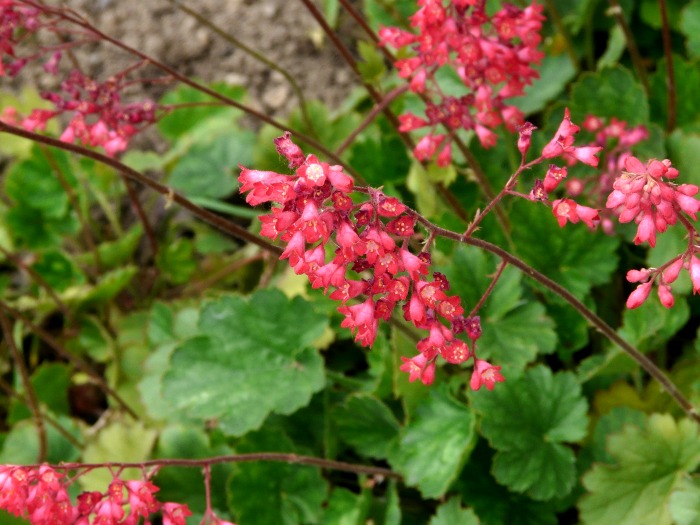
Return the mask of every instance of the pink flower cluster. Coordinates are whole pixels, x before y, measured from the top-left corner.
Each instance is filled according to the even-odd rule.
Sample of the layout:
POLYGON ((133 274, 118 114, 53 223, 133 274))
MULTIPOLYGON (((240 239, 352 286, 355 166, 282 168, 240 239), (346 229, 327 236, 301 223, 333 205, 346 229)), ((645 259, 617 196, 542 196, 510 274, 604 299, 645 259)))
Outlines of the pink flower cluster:
POLYGON ((440 148, 436 161, 441 166, 451 162, 451 142, 448 136, 437 131, 439 125, 448 130, 474 130, 483 146, 490 147, 496 143, 496 135, 492 130, 504 123, 513 132, 522 121, 522 114, 516 107, 506 104, 505 99, 524 94, 524 87, 539 77, 532 64, 539 64, 544 55, 536 49, 541 40, 542 6, 534 4, 524 9, 508 4, 492 16, 486 15, 485 0, 451 0, 445 6, 443 0, 418 0, 419 10, 410 18, 412 26, 418 31, 414 34, 394 27, 383 28, 379 31, 381 44, 399 48, 410 46, 415 53, 412 57, 398 60, 395 65, 401 77, 410 79, 410 89, 417 93, 426 93, 439 103, 428 102, 424 118, 408 113, 400 117, 402 131, 410 131, 428 126, 431 130, 418 144, 414 152, 419 160, 432 158, 440 148), (445 96, 437 85, 433 86, 427 81, 434 81, 436 71, 445 65, 454 66, 467 91, 462 97, 445 96))
POLYGON ((38 9, 20 5, 14 0, 0 0, 0 76, 15 76, 27 63, 29 59, 17 57, 15 48, 21 38, 26 38, 27 33, 32 33, 40 26, 38 9))
POLYGON ((43 130, 49 120, 65 113, 71 114, 71 119, 61 136, 61 140, 71 143, 78 141, 84 145, 103 148, 107 155, 112 156, 126 149, 131 138, 142 129, 155 121, 155 104, 150 101, 128 104, 122 104, 120 94, 126 81, 122 75, 113 77, 103 83, 99 83, 85 76, 75 69, 61 85, 61 93, 49 92, 42 93, 42 97, 54 104, 55 110, 37 109, 33 110, 30 115, 21 121, 21 126, 30 131, 43 130))
MULTIPOLYGON (((603 147, 597 146, 586 146, 580 147, 574 146, 575 136, 580 131, 580 127, 572 123, 569 111, 566 107, 563 119, 553 138, 543 148, 540 159, 532 162, 536 163, 543 159, 551 159, 557 157, 562 157, 570 164, 581 162, 596 168, 598 164, 597 155, 603 147)), ((567 222, 576 223, 582 221, 591 229, 595 228, 600 221, 598 210, 580 204, 569 198, 555 199, 551 204, 552 211, 560 226, 564 227, 567 222)), ((529 196, 531 200, 546 202, 549 197, 549 193, 555 191, 568 175, 568 168, 550 165, 543 181, 536 180, 534 187, 529 196)), ((524 160, 530 141, 530 135, 533 129, 531 124, 527 123, 520 129, 520 137, 518 145, 524 160)))
MULTIPOLYGON (((0 508, 14 515, 29 520, 30 525, 136 525, 144 518, 144 525, 150 525, 153 513, 160 513, 163 525, 185 525, 187 516, 192 514, 185 504, 169 503, 159 503, 154 495, 159 489, 149 481, 125 481, 115 478, 104 493, 96 491, 85 491, 77 496, 77 504, 73 504, 67 490, 70 480, 46 464, 37 468, 7 465, 0 465, 0 508)), ((234 525, 215 517, 213 522, 219 525, 234 525)))
POLYGON ((627 308, 637 308, 649 297, 653 282, 657 282, 659 299, 662 305, 669 308, 674 304, 671 285, 684 267, 688 271, 692 282, 694 294, 700 292, 700 260, 695 256, 697 249, 694 241, 697 237, 697 232, 686 216, 696 221, 700 206, 700 201, 695 197, 699 190, 698 186, 691 184, 677 185, 663 179, 676 179, 679 174, 668 159, 661 161, 652 158, 645 166, 637 157, 629 156, 624 161, 625 169, 612 185, 614 189, 608 198, 606 205, 616 213, 621 223, 634 221, 638 226, 634 241, 636 245, 647 241, 651 247, 655 246, 657 233, 664 233, 669 225, 673 225, 680 221, 688 231, 690 239, 688 249, 659 268, 632 270, 627 274, 627 281, 640 284, 630 295, 627 301, 627 308))
POLYGON ((595 134, 594 144, 602 148, 601 159, 601 171, 582 178, 568 178, 566 184, 566 189, 569 196, 576 197, 584 193, 588 199, 595 207, 600 208, 601 227, 604 232, 610 235, 614 233, 614 219, 612 211, 605 209, 605 202, 613 187, 613 182, 624 168, 625 159, 631 155, 631 148, 642 141, 647 139, 649 134, 645 126, 630 127, 626 122, 613 118, 606 124, 606 120, 589 114, 582 123, 582 129, 595 134))
POLYGON ((678 178, 678 170, 672 167, 668 159, 661 161, 654 159, 649 161, 645 167, 636 157, 630 156, 625 159, 625 169, 612 185, 614 189, 607 199, 606 207, 615 210, 621 223, 635 221, 638 225, 637 233, 634 241, 636 245, 647 241, 654 248, 656 241, 656 232, 663 233, 668 226, 677 223, 680 211, 697 220, 697 213, 700 209, 700 201, 694 198, 699 190, 698 186, 690 184, 675 185, 663 180, 678 178))
MULTIPOLYGON (((289 176, 269 171, 251 170, 243 167, 239 179, 241 193, 249 192, 245 200, 252 206, 273 201, 282 207, 272 207, 272 214, 260 217, 263 236, 273 239, 279 238, 287 244, 280 259, 287 259, 296 273, 307 275, 313 288, 332 289, 330 297, 343 303, 337 310, 345 317, 341 326, 351 329, 357 342, 364 346, 371 346, 375 340, 380 319, 388 322, 397 304, 403 303, 404 318, 430 334, 417 344, 420 353, 411 359, 405 358, 401 370, 408 372, 411 381, 419 379, 425 384, 432 384, 438 355, 451 364, 463 363, 475 355, 468 345, 454 335, 466 330, 474 342, 480 335, 463 316, 464 311, 458 296, 448 296, 449 282, 445 276, 435 272, 432 280, 427 277, 431 256, 426 250, 414 255, 408 248, 409 238, 414 235, 415 218, 402 203, 378 190, 368 189, 369 202, 355 204, 350 197, 354 182, 340 167, 321 162, 313 155, 304 156, 300 148, 292 142, 288 132, 274 141, 279 153, 286 157, 296 174, 289 176), (361 302, 349 306, 347 301, 364 296, 361 302), (332 253, 329 261, 326 253, 332 253)), ((494 382, 503 380, 497 368, 475 358, 475 376, 471 384, 475 389, 483 384, 492 389, 494 382)))

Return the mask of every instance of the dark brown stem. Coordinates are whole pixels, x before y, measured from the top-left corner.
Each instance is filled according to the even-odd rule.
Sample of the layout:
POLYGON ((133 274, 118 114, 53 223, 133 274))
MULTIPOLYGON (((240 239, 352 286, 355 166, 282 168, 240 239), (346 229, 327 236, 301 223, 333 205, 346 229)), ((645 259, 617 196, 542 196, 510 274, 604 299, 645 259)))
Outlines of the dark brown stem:
POLYGON ((339 156, 350 146, 358 135, 376 118, 379 113, 383 112, 388 105, 399 96, 408 90, 408 84, 390 91, 381 101, 376 104, 363 121, 353 132, 349 134, 341 145, 336 149, 335 153, 339 156))
POLYGON ((482 296, 478 302, 471 311, 467 317, 472 317, 476 315, 492 292, 501 276, 508 263, 504 260, 501 260, 498 267, 496 272, 493 277, 487 289, 482 296))
POLYGON ((121 171, 120 172, 126 188, 129 199, 135 212, 143 226, 145 234, 149 242, 153 256, 156 257, 158 250, 158 245, 155 234, 149 220, 141 203, 137 192, 131 180, 121 171))
POLYGON ((664 50, 664 54, 666 61, 667 103, 668 104, 667 125, 667 130, 669 133, 673 131, 676 125, 676 89, 673 60, 671 39, 666 0, 659 0, 659 5, 662 24, 662 34, 664 50))
MULTIPOLYGON (((520 174, 525 170, 541 162, 543 158, 539 156, 538 158, 526 164, 521 164, 514 174, 509 179, 500 192, 492 198, 485 208, 477 214, 473 222, 469 226, 465 234, 467 236, 471 236, 476 230, 478 226, 484 218, 502 199, 505 195, 510 193, 512 189, 515 185, 520 174)), ((496 208, 497 211, 500 208, 496 208)))
MULTIPOLYGON (((25 365, 23 357, 15 343, 12 331, 12 327, 7 316, 2 308, 0 308, 0 325, 2 329, 3 336, 17 367, 27 399, 29 407, 34 417, 37 429, 39 447, 38 462, 41 463, 46 460, 47 452, 47 436, 44 421, 41 413, 37 396, 32 385, 28 371, 25 365)), ((4 303, 0 303, 4 307, 4 303)))
POLYGON ((90 158, 115 169, 125 176, 150 188, 164 196, 168 202, 173 202, 178 204, 206 222, 237 238, 254 244, 277 255, 281 255, 282 249, 267 242, 243 228, 201 207, 196 205, 186 198, 172 189, 112 158, 102 154, 74 144, 69 144, 53 138, 27 131, 21 128, 0 121, 0 132, 5 132, 47 145, 68 151, 90 158))
POLYGON ((690 418, 700 424, 700 415, 690 401, 684 396, 670 379, 647 357, 617 334, 615 330, 566 289, 548 277, 502 248, 489 242, 438 227, 412 210, 412 214, 418 222, 441 237, 477 247, 496 255, 509 264, 516 267, 526 275, 539 283, 563 299, 600 332, 624 351, 664 388, 686 414, 690 418))
POLYGON ((21 313, 0 302, 0 309, 3 313, 11 316, 15 319, 23 323, 31 332, 35 334, 56 352, 57 354, 94 380, 106 394, 111 396, 122 408, 126 412, 135 419, 139 419, 134 410, 123 400, 119 394, 107 384, 101 375, 96 372, 84 361, 79 357, 68 350, 46 331, 42 328, 31 321, 21 313))
POLYGON ((624 17, 623 11, 618 0, 609 0, 611 7, 610 12, 623 32, 633 65, 648 97, 649 94, 649 87, 647 73, 633 34, 624 17))
MULTIPOLYGON (((97 464, 79 463, 63 463, 51 466, 57 470, 85 470, 99 468, 111 468, 115 469, 159 467, 167 467, 171 466, 200 468, 217 464, 253 462, 280 462, 292 464, 307 465, 326 469, 397 479, 402 479, 401 475, 387 468, 364 465, 358 465, 350 463, 290 453, 262 452, 260 453, 238 454, 201 459, 162 459, 133 463, 101 463, 97 464)), ((37 467, 41 465, 30 466, 28 468, 37 467)))

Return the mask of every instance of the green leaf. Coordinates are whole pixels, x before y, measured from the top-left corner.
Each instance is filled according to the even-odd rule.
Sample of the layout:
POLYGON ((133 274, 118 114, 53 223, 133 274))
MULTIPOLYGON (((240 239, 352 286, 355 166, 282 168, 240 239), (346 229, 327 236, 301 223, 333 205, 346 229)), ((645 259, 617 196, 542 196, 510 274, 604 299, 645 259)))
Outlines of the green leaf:
POLYGON ((557 525, 558 521, 551 504, 534 501, 522 495, 511 492, 494 480, 491 473, 492 458, 494 453, 484 440, 480 439, 455 486, 461 495, 464 502, 473 507, 482 525, 557 525))
POLYGON ((363 41, 358 41, 358 50, 362 60, 357 63, 358 70, 360 71, 362 78, 365 83, 372 84, 380 80, 386 72, 386 68, 383 55, 378 50, 376 44, 363 41))
POLYGON ((256 140, 253 132, 239 132, 225 134, 196 143, 181 157, 170 175, 169 184, 176 190, 189 197, 200 197, 214 199, 220 199, 228 196, 237 188, 238 184, 233 172, 239 164, 249 165, 251 161, 251 152, 256 140))
POLYGON ((164 278, 169 282, 176 285, 185 283, 193 276, 197 269, 197 262, 194 255, 194 244, 190 239, 184 238, 179 238, 172 242, 161 246, 156 258, 157 267, 161 270, 164 278))
POLYGON ((322 523, 325 525, 359 525, 366 523, 367 505, 367 498, 346 489, 338 487, 333 489, 323 514, 323 519, 322 523))
POLYGON ((675 491, 671 496, 669 504, 670 511, 674 522, 678 525, 700 525, 700 487, 697 479, 692 481, 684 480, 680 489, 675 491))
POLYGON ((102 303, 110 300, 122 291, 129 283, 138 271, 136 267, 132 265, 128 265, 109 272, 102 275, 94 286, 88 288, 81 301, 85 303, 102 303))
POLYGON ((44 363, 38 367, 32 376, 31 382, 40 403, 45 405, 55 414, 63 414, 68 415, 70 409, 68 399, 68 390, 71 384, 71 371, 67 365, 55 362, 57 363, 44 363))
MULTIPOLYGON (((33 210, 41 216, 48 219, 59 219, 67 213, 68 207, 68 197, 57 176, 52 165, 37 146, 34 146, 31 157, 15 164, 8 170, 5 180, 5 190, 8 196, 17 204, 33 210)), ((75 178, 70 175, 71 171, 65 153, 52 150, 53 159, 70 184, 75 185, 75 178)))
POLYGON ((498 452, 494 458, 493 473, 496 480, 516 492, 525 492, 534 500, 545 500, 568 495, 574 486, 576 477, 574 453, 564 443, 579 441, 586 435, 587 421, 587 403, 573 374, 567 372, 554 375, 542 365, 526 371, 520 378, 506 381, 492 392, 482 391, 473 393, 473 407, 482 414, 481 432, 498 452))
POLYGON ((569 81, 575 76, 576 70, 567 54, 547 55, 543 60, 539 72, 539 77, 532 84, 525 87, 525 95, 521 97, 515 97, 507 101, 518 108, 526 115, 539 112, 545 108, 548 103, 560 95, 569 81))
POLYGON ((17 517, 13 515, 9 514, 4 510, 0 510, 0 522, 4 525, 27 525, 27 520, 23 518, 17 517))
MULTIPOLYGON (((681 128, 700 121, 700 103, 698 99, 696 86, 700 84, 700 70, 696 61, 690 62, 677 55, 673 55, 673 65, 676 90, 675 91, 676 98, 675 103, 676 125, 681 128)), ((650 93, 650 102, 652 118, 659 124, 665 126, 668 118, 668 89, 666 59, 661 59, 656 64, 656 72, 649 77, 650 93)))
MULTIPOLYGON (((141 224, 136 224, 114 241, 104 242, 97 247, 101 269, 106 270, 113 269, 129 261, 138 247, 143 235, 143 228, 141 224)), ((88 265, 92 266, 96 264, 95 254, 91 251, 82 254, 76 258, 79 264, 88 265)))
POLYGON ((49 286, 57 291, 63 291, 70 286, 85 283, 85 276, 68 256, 57 250, 50 250, 41 254, 36 263, 32 265, 32 269, 38 273, 46 282, 49 286))
POLYGON ((289 300, 279 290, 259 291, 247 300, 236 296, 222 298, 206 305, 200 316, 199 332, 207 335, 196 337, 179 346, 172 356, 171 365, 163 380, 163 396, 171 406, 189 417, 203 420, 218 418, 220 428, 228 434, 241 435, 260 426, 269 413, 290 414, 309 403, 312 394, 324 386, 323 362, 318 352, 310 347, 312 342, 322 334, 327 324, 327 319, 313 311, 309 303, 300 298, 289 300))
POLYGON ((418 488, 425 498, 440 497, 446 492, 461 470, 476 442, 475 419, 471 411, 449 394, 445 385, 432 388, 429 397, 418 404, 412 421, 403 429, 398 449, 390 461, 393 467, 403 475, 407 484, 418 488))
POLYGON ((435 188, 430 182, 425 169, 419 162, 415 160, 411 162, 411 166, 407 176, 406 183, 407 187, 415 196, 418 211, 427 218, 433 217, 437 210, 437 196, 435 188))
MULTIPOLYGON (((159 459, 163 458, 182 459, 201 459, 214 456, 229 455, 234 452, 231 448, 222 444, 213 444, 211 438, 202 430, 177 424, 164 428, 159 435, 157 447, 154 456, 159 459)), ((160 470, 157 477, 156 484, 160 489, 158 496, 160 501, 176 501, 180 503, 186 503, 192 511, 204 513, 206 504, 206 496, 201 470, 183 467, 170 467, 160 470)), ((212 507, 219 509, 227 508, 226 493, 227 480, 233 471, 233 466, 229 464, 211 465, 211 478, 210 482, 212 507)))
POLYGON ((683 8, 680 18, 680 30, 687 38, 686 44, 689 56, 696 58, 700 57, 700 0, 694 0, 683 8))
POLYGON ((178 307, 161 303, 155 303, 150 311, 147 329, 148 342, 154 348, 142 366, 144 374, 138 386, 140 394, 149 416, 156 420, 171 420, 178 421, 182 419, 181 414, 164 398, 162 388, 163 378, 170 365, 170 359, 177 346, 189 338, 198 335, 199 308, 178 307))
MULTIPOLYGON (((146 460, 149 456, 157 435, 155 430, 145 427, 142 422, 136 422, 124 415, 115 415, 113 419, 99 429, 83 450, 82 461, 86 463, 125 462, 140 462, 146 460)), ((96 469, 88 472, 78 478, 80 484, 84 490, 95 490, 104 491, 113 478, 113 474, 107 469, 96 469)), ((121 474, 121 479, 142 479, 141 469, 125 469, 121 474)))
POLYGON ((590 525, 614 523, 618 525, 671 525, 672 519, 668 504, 672 493, 681 486, 682 477, 700 464, 700 436, 696 423, 687 419, 676 422, 671 415, 653 414, 649 418, 645 429, 628 425, 621 433, 611 436, 608 441, 608 452, 616 461, 615 465, 596 464, 583 478, 583 484, 590 493, 581 499, 579 506, 583 523, 590 525))
POLYGON ((411 163, 406 151, 406 147, 397 134, 386 125, 384 121, 380 121, 380 130, 378 138, 367 138, 355 142, 350 148, 350 163, 363 177, 368 183, 377 187, 382 186, 401 183, 405 180, 411 163))
MULTIPOLYGON (((215 117, 227 120, 232 125, 242 113, 241 110, 228 106, 205 105, 197 107, 184 107, 178 108, 158 121, 157 126, 161 134, 169 140, 174 140, 193 130, 209 118, 215 117)), ((161 99, 160 104, 165 105, 174 105, 214 101, 211 97, 197 89, 186 86, 182 86, 169 92, 161 99)), ((220 83, 210 86, 213 90, 240 102, 245 94, 245 89, 220 83)))
POLYGON ((397 488, 397 481, 392 479, 389 483, 386 498, 384 521, 384 525, 401 525, 401 514, 400 501, 397 488))
POLYGON ((621 120, 625 120, 630 125, 649 124, 649 105, 643 88, 629 71, 620 66, 595 72, 584 73, 577 82, 573 84, 571 92, 571 103, 570 108, 576 123, 590 114, 602 117, 615 117, 621 120))
MULTIPOLYGON (((36 464, 39 457, 39 441, 37 429, 33 422, 29 420, 24 420, 12 426, 4 441, 0 455, 0 464, 36 464)), ((50 463, 70 462, 75 461, 80 457, 80 450, 53 426, 46 424, 47 446, 47 456, 45 460, 50 463)), ((55 420, 65 431, 75 439, 80 440, 80 430, 73 420, 64 416, 60 416, 55 420)))
MULTIPOLYGON (((319 468, 291 464, 268 462, 252 462, 237 465, 229 484, 229 499, 231 507, 237 515, 237 524, 242 525, 271 524, 288 525, 297 525, 320 522, 321 506, 327 494, 327 483, 321 476, 319 468)), ((282 431, 275 431, 250 433, 237 447, 237 453, 250 453, 274 451, 292 453, 304 453, 294 447, 290 440, 282 431)))
POLYGON ((617 269, 618 259, 616 252, 619 241, 615 238, 596 232, 590 232, 583 224, 573 225, 568 224, 561 229, 549 209, 529 203, 518 203, 514 207, 511 217, 512 223, 520 226, 513 230, 513 242, 518 248, 518 254, 527 262, 556 282, 562 285, 579 298, 584 298, 593 286, 604 284, 608 282, 613 271, 617 269))
POLYGON ((360 394, 349 397, 343 405, 332 412, 334 422, 338 429, 340 438, 348 443, 361 454, 375 458, 386 459, 394 451, 398 441, 399 423, 386 405, 376 398, 368 395, 360 394))
POLYGON ((474 513, 471 509, 463 509, 460 504, 460 497, 453 497, 446 503, 439 506, 436 513, 430 520, 429 525, 479 525, 479 521, 474 513))
MULTIPOLYGON (((521 371, 540 354, 551 353, 555 348, 557 339, 554 329, 554 323, 547 316, 544 307, 536 301, 525 302, 523 296, 522 273, 513 267, 507 267, 503 272, 491 295, 480 312, 483 334, 478 343, 479 355, 483 358, 492 358, 512 373, 521 371)), ((439 263, 436 269, 447 276, 451 283, 450 294, 458 295, 462 300, 463 307, 468 311, 477 303, 492 281, 488 276, 493 275, 497 267, 496 260, 477 248, 461 245, 449 256, 449 265, 439 263)))
MULTIPOLYGON (((668 139, 668 143, 669 155, 672 157, 674 166, 679 170, 682 183, 700 184, 700 134, 685 132, 677 128, 668 139)), ((700 86, 700 72, 697 77, 700 86)), ((700 110, 700 105, 697 109, 700 110)))
POLYGON ((597 69, 601 70, 606 68, 615 66, 618 62, 626 48, 626 43, 623 31, 618 24, 611 29, 609 34, 607 47, 604 54, 599 59, 597 63, 597 69))
POLYGON ((677 298, 674 307, 669 309, 662 306, 656 297, 650 297, 641 307, 632 310, 624 309, 622 327, 618 332, 624 339, 643 352, 660 348, 685 325, 690 316, 688 305, 684 298, 677 298))

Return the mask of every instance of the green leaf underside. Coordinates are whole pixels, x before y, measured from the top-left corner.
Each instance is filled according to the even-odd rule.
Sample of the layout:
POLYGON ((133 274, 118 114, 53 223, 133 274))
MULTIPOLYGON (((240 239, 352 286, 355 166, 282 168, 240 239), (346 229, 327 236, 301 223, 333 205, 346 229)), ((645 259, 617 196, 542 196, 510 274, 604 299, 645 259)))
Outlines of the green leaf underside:
POLYGON ((299 298, 289 301, 280 291, 263 291, 255 294, 248 300, 238 297, 226 297, 205 306, 199 319, 199 331, 207 335, 193 338, 180 345, 173 354, 170 368, 163 378, 163 395, 171 406, 182 411, 189 417, 204 420, 217 417, 221 430, 232 435, 242 435, 251 430, 258 428, 270 413, 290 414, 308 403, 313 393, 324 386, 323 362, 317 351, 309 346, 322 333, 327 323, 327 319, 313 311, 310 304, 299 298))
POLYGON ((496 480, 516 492, 525 492, 534 500, 546 500, 556 497, 565 497, 575 484, 575 458, 571 449, 563 444, 581 440, 586 434, 587 419, 586 415, 587 405, 574 375, 568 372, 552 375, 550 370, 541 366, 526 371, 519 379, 507 381, 492 392, 484 391, 476 392, 473 396, 473 407, 482 414, 481 432, 498 452, 494 458, 493 471, 496 480))

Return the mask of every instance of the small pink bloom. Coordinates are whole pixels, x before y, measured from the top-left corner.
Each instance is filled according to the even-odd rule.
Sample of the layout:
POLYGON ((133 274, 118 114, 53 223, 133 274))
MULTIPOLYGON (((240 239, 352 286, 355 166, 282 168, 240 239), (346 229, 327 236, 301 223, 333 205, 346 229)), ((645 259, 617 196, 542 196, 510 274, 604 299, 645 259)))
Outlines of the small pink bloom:
POLYGON ((689 271, 691 280, 693 287, 693 294, 700 293, 700 260, 694 255, 690 258, 689 267, 689 271))
POLYGON ((470 386, 473 390, 479 390, 482 385, 485 386, 489 390, 493 390, 495 383, 505 381, 505 379, 500 372, 501 367, 492 365, 486 361, 476 358, 473 372, 471 377, 470 386))
POLYGON ((428 362, 428 360, 423 354, 419 354, 410 359, 402 356, 401 359, 403 363, 400 367, 400 370, 409 374, 409 381, 413 382, 419 378, 423 384, 428 385, 433 383, 435 371, 435 362, 428 362))
POLYGON ((679 257, 676 261, 669 265, 663 273, 663 278, 666 283, 673 283, 677 278, 681 269, 682 269, 684 262, 682 257, 679 257))
POLYGON ((652 281, 641 284, 631 293, 627 300, 626 305, 627 308, 632 309, 636 308, 642 305, 649 295, 652 285, 652 281))
POLYGON ((659 299, 661 303, 665 308, 670 309, 674 304, 674 298, 671 291, 671 287, 667 285, 659 285, 658 290, 657 289, 659 299))

